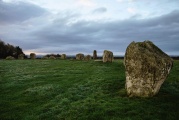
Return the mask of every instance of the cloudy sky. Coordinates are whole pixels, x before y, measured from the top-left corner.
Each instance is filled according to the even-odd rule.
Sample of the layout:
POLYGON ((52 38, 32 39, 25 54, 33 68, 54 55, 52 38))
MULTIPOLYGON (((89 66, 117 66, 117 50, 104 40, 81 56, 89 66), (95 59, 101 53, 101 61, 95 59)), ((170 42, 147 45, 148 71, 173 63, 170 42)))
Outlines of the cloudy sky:
POLYGON ((127 46, 133 41, 139 41, 150 40, 165 52, 170 55, 179 55, 179 0, 0 0, 0 39, 7 43, 12 44, 16 46, 20 46, 27 55, 32 52, 39 54, 45 54, 49 53, 60 54, 65 53, 68 55, 74 55, 77 53, 92 54, 93 50, 97 50, 98 54, 102 54, 103 50, 110 50, 116 55, 124 55, 127 46))

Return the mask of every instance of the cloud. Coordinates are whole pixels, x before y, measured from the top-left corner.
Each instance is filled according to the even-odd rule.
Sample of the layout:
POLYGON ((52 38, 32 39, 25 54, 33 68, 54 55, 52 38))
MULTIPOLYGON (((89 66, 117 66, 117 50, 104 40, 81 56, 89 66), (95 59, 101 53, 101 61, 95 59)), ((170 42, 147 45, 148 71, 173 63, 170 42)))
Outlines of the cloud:
MULTIPOLYGON (((130 42, 135 41, 143 41, 148 39, 153 41, 159 47, 166 52, 179 51, 178 45, 179 43, 179 34, 178 36, 179 28, 179 11, 175 11, 155 18, 149 19, 133 19, 109 21, 100 22, 92 21, 86 21, 84 20, 78 21, 69 26, 65 23, 70 19, 69 15, 64 21, 59 23, 55 22, 52 24, 50 24, 45 27, 31 33, 38 41, 37 46, 37 50, 41 46, 44 50, 38 52, 42 52, 45 50, 51 50, 45 48, 51 47, 55 51, 61 51, 69 53, 73 53, 82 52, 91 53, 95 49, 101 51, 105 49, 108 49, 116 53, 123 52, 124 53, 126 48, 130 42)), ((33 40, 31 44, 35 43, 33 40)))
MULTIPOLYGON (((120 3, 125 2, 130 2, 128 3, 133 2, 134 2, 134 0, 115 0, 120 3)), ((137 1, 138 0, 136 0, 136 1, 137 1)))
MULTIPOLYGON (((91 54, 94 49, 98 51, 98 54, 102 54, 103 50, 107 49, 113 51, 115 55, 124 55, 126 48, 130 42, 135 41, 143 41, 148 39, 152 41, 164 51, 171 54, 177 54, 179 50, 178 46, 179 42, 179 11, 177 10, 170 12, 166 14, 156 16, 149 18, 142 18, 140 14, 135 13, 132 17, 124 19, 102 19, 98 20, 94 19, 84 19, 86 16, 83 14, 68 10, 61 11, 56 14, 50 14, 52 13, 45 14, 46 10, 33 4, 21 2, 17 4, 11 3, 5 3, 0 0, 0 15, 3 17, 0 17, 0 23, 5 22, 9 23, 8 25, 0 24, 1 29, 0 33, 1 39, 11 44, 20 46, 27 53, 31 52, 42 53, 60 53, 58 54, 66 53, 67 55, 74 54, 81 52, 87 54, 91 54), (24 5, 29 9, 33 9, 30 11, 25 10, 24 5), (13 17, 12 14, 18 15, 13 17), (36 13, 32 12, 34 9, 36 13), (2 11, 5 10, 6 14, 2 11), (15 9, 15 11, 11 10, 15 9), (25 4, 22 6, 20 5, 25 4), (20 10, 16 9, 19 8, 20 10)), ((95 13, 104 13, 110 11, 110 8, 99 7, 95 7, 89 10, 96 14, 89 14, 94 17, 101 15, 95 13)))
POLYGON ((9 3, 1 1, 0 2, 0 23, 8 23, 21 22, 34 17, 37 17, 43 14, 47 11, 40 7, 30 3, 22 2, 7 2, 9 3))
POLYGON ((78 0, 78 4, 82 5, 83 6, 90 7, 94 7, 95 5, 95 3, 90 0, 78 0))
POLYGON ((118 2, 123 2, 125 0, 115 0, 118 2))
POLYGON ((127 11, 130 13, 135 14, 136 13, 136 9, 132 8, 127 8, 127 11))
POLYGON ((103 13, 107 12, 107 8, 103 7, 99 7, 101 8, 98 8, 92 11, 94 12, 91 13, 103 13))

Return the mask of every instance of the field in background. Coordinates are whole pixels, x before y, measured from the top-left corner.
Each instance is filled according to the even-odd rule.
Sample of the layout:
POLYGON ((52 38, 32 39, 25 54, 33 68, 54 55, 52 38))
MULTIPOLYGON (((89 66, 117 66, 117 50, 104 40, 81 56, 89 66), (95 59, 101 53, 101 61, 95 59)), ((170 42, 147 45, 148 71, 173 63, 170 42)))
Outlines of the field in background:
POLYGON ((179 118, 179 67, 179 61, 175 61, 170 75, 162 86, 158 95, 152 98, 127 98, 125 91, 125 72, 122 60, 116 60, 112 63, 106 63, 90 61, 88 62, 84 61, 66 60, 14 60, 10 61, 6 60, 0 60, 0 120, 5 120, 10 119, 21 120, 19 119, 28 120, 47 119, 51 120, 60 119, 65 119, 69 120, 76 119, 82 120, 86 119, 93 120, 111 120, 109 119, 118 120, 144 120, 166 120, 174 120, 179 118))

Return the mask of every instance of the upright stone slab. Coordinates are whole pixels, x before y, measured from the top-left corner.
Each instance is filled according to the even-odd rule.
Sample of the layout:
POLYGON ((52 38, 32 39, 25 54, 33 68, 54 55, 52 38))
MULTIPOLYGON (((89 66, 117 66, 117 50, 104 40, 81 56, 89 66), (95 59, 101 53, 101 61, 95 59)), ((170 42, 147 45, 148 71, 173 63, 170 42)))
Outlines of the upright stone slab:
POLYGON ((48 58, 52 60, 56 59, 56 57, 52 55, 48 58))
POLYGON ((80 53, 78 54, 76 54, 76 60, 84 60, 84 54, 80 53))
POLYGON ((97 51, 95 49, 93 52, 93 58, 94 60, 97 59, 97 51))
POLYGON ((105 50, 104 49, 103 58, 103 62, 112 62, 113 60, 113 53, 111 51, 105 50))
POLYGON ((66 59, 66 54, 62 54, 61 57, 61 59, 66 59))
POLYGON ((6 60, 13 60, 16 59, 12 56, 8 56, 7 55, 6 60))
POLYGON ((87 61, 91 60, 91 56, 90 55, 86 55, 88 56, 85 56, 84 60, 85 58, 85 61, 87 61))
POLYGON ((127 93, 129 97, 135 96, 142 97, 150 97, 155 95, 158 93, 161 86, 167 77, 171 69, 173 64, 173 60, 166 54, 151 42, 149 41, 146 41, 142 42, 133 42, 127 47, 125 55, 124 60, 126 79, 126 87, 127 93))
POLYGON ((30 58, 32 59, 36 59, 36 54, 34 53, 30 53, 30 58))
POLYGON ((18 54, 18 59, 23 60, 24 58, 24 54, 20 54, 19 56, 18 54))

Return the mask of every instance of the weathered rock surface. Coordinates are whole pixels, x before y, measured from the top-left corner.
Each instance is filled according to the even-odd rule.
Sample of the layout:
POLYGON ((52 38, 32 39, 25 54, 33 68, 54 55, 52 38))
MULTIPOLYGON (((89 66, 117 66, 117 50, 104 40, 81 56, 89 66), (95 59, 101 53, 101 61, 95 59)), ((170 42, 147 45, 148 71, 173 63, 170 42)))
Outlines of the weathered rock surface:
POLYGON ((78 54, 76 54, 76 60, 84 60, 84 54, 80 53, 78 54))
POLYGON ((7 56, 6 59, 7 60, 14 60, 15 58, 11 56, 7 56))
POLYGON ((57 58, 54 56, 50 56, 49 59, 53 59, 52 60, 57 58))
POLYGON ((18 54, 18 59, 23 60, 24 58, 24 54, 20 54, 19 56, 18 54))
POLYGON ((93 52, 93 58, 94 60, 97 59, 97 51, 95 49, 93 52))
POLYGON ((105 50, 104 49, 103 58, 103 62, 112 62, 113 60, 113 53, 111 51, 105 50))
POLYGON ((66 59, 66 54, 62 54, 61 57, 61 59, 66 59))
POLYGON ((86 55, 84 59, 87 61, 91 60, 91 56, 89 55, 87 55, 87 57, 86 55))
POLYGON ((150 97, 155 95, 158 93, 161 86, 167 77, 171 69, 173 64, 173 60, 166 54, 151 42, 149 41, 146 41, 142 42, 133 42, 127 47, 124 59, 124 63, 126 71, 125 70, 126 78, 126 87, 127 93, 130 97, 134 96, 143 97, 150 97))
POLYGON ((30 53, 30 58, 32 59, 36 59, 36 54, 34 53, 30 53))

